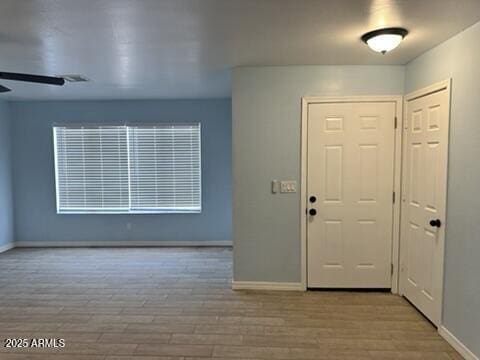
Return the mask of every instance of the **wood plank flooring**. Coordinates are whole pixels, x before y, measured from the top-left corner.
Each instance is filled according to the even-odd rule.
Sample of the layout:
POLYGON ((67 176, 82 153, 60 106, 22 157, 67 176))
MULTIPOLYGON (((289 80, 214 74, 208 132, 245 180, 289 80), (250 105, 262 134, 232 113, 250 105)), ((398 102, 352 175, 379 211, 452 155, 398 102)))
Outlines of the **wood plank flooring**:
POLYGON ((16 249, 0 254, 0 359, 136 360, 265 359, 422 359, 443 360, 460 359, 459 355, 439 336, 433 326, 402 298, 387 293, 310 292, 260 292, 231 290, 232 254, 229 248, 96 248, 58 249, 16 249), (65 348, 36 348, 8 349, 2 346, 5 338, 46 338, 65 339, 65 348))

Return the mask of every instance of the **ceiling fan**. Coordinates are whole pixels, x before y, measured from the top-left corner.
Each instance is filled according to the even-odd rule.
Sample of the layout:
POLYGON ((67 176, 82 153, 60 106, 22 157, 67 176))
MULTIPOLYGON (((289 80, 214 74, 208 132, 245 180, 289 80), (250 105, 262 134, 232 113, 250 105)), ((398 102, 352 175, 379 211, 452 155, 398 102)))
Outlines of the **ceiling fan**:
MULTIPOLYGON (((45 76, 29 74, 22 73, 0 72, 0 79, 9 80, 28 82, 45 84, 61 86, 65 85, 65 79, 61 77, 45 76)), ((0 85, 0 93, 4 93, 12 90, 4 86, 0 85)))

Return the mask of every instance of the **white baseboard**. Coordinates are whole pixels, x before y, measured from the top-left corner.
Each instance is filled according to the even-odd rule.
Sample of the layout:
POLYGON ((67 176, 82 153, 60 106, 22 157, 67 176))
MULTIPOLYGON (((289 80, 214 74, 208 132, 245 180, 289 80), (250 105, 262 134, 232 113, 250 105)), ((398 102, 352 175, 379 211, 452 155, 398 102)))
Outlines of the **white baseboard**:
POLYGON ((2 253, 11 249, 15 247, 14 243, 8 243, 8 244, 0 246, 0 253, 2 253))
POLYGON ((232 241, 21 241, 19 242, 15 242, 14 246, 17 247, 211 247, 215 246, 224 247, 228 247, 232 246, 232 241))
POLYGON ((438 333, 458 352, 467 360, 479 360, 479 358, 471 351, 457 338, 447 329, 443 326, 438 327, 438 333))
POLYGON ((304 289, 301 283, 276 282, 266 282, 244 281, 232 281, 232 290, 272 290, 295 291, 303 291, 304 289))

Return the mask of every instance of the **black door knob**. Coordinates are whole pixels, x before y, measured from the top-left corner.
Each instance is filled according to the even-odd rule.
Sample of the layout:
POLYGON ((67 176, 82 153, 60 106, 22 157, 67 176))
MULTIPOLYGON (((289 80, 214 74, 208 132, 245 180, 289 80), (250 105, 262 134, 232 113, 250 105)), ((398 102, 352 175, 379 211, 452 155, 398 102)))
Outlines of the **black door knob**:
POLYGON ((317 200, 318 199, 314 196, 310 196, 309 200, 311 204, 312 203, 315 203, 317 200))
POLYGON ((318 213, 317 212, 316 209, 310 209, 309 211, 309 215, 314 216, 318 213))
POLYGON ((433 220, 430 221, 430 226, 440 228, 441 226, 441 220, 437 219, 433 220))

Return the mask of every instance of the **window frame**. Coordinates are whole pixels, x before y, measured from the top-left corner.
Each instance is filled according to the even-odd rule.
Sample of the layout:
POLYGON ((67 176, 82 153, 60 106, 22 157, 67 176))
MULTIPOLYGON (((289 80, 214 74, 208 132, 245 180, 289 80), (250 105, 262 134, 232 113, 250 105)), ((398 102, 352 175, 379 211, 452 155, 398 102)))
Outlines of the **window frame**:
POLYGON ((54 124, 52 127, 52 133, 54 149, 55 189, 56 205, 56 215, 149 215, 172 214, 201 214, 203 210, 203 191, 202 180, 203 176, 202 157, 202 123, 199 121, 186 123, 178 122, 152 123, 129 123, 120 125, 108 123, 102 124, 54 124), (62 210, 60 202, 58 160, 58 148, 56 132, 56 128, 76 128, 80 129, 85 128, 116 127, 125 127, 127 135, 127 145, 128 162, 127 166, 128 170, 128 185, 129 207, 116 210, 106 208, 104 209, 84 209, 62 210), (150 208, 132 209, 131 198, 132 189, 130 183, 131 182, 130 175, 131 170, 130 155, 130 150, 129 127, 161 127, 163 126, 167 127, 172 126, 198 126, 199 135, 198 136, 199 170, 199 177, 198 181, 199 191, 199 209, 188 209, 180 207, 176 209, 167 210, 163 210, 156 208, 150 208))

